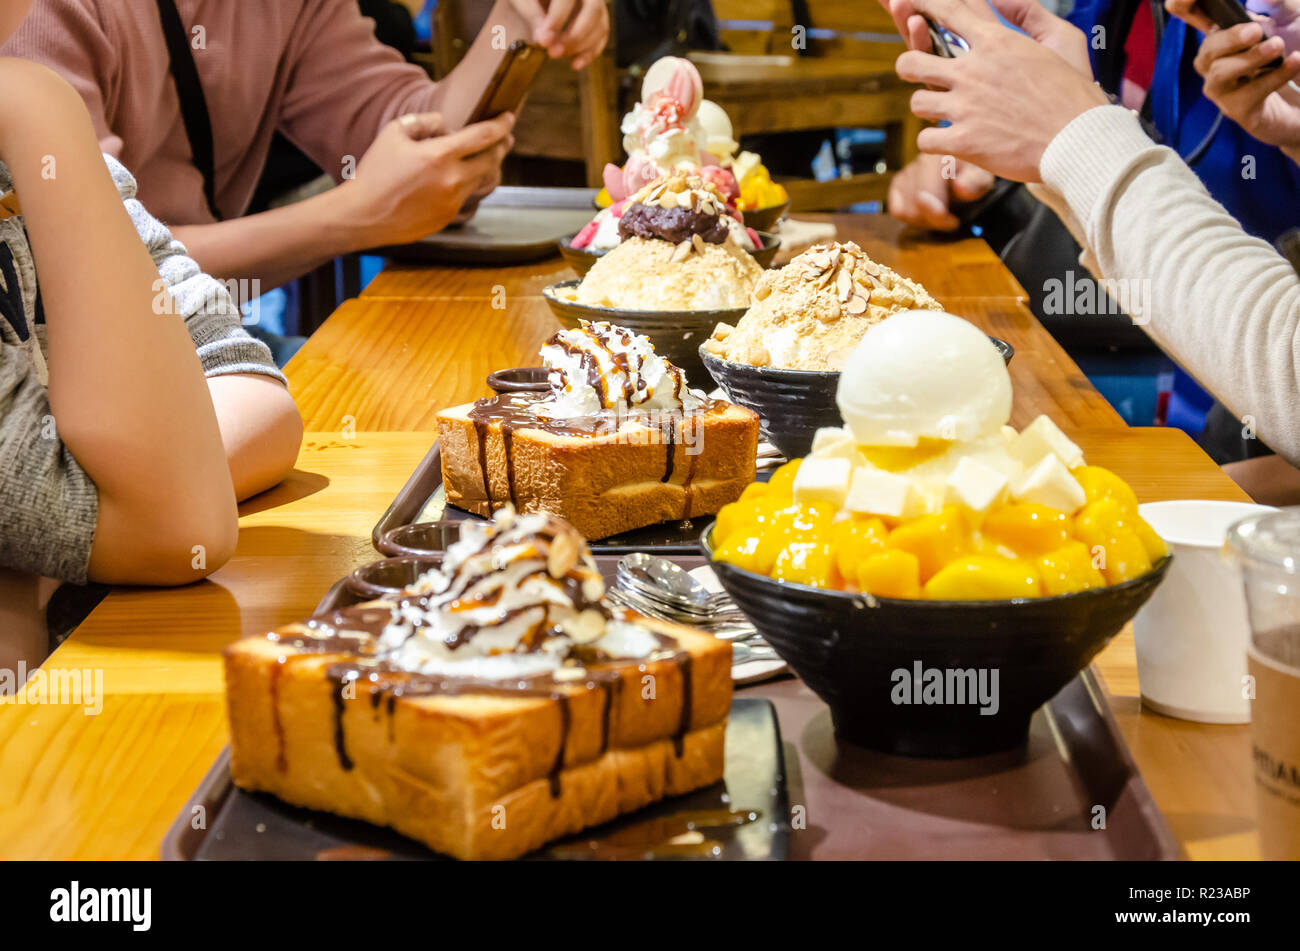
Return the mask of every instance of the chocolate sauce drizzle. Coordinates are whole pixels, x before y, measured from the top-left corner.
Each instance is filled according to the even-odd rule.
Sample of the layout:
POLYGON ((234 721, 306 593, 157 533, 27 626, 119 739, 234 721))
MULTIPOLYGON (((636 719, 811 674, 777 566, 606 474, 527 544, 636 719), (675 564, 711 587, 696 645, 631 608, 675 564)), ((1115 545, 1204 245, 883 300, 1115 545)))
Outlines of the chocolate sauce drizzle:
MULTIPOLYGON (((535 429, 559 435, 592 436, 615 432, 621 420, 612 410, 596 415, 559 419, 542 416, 536 412, 536 404, 549 400, 549 395, 532 392, 507 394, 477 401, 468 414, 474 425, 478 442, 478 457, 485 499, 491 512, 517 500, 513 446, 515 432, 524 429, 535 429), (494 495, 488 468, 488 440, 493 430, 500 431, 505 459, 505 491, 494 495)), ((678 433, 688 425, 698 425, 696 417, 725 411, 726 403, 707 399, 699 409, 686 412, 679 410, 661 412, 658 428, 649 430, 649 443, 662 442, 665 446, 665 466, 661 482, 670 484, 676 471, 675 456, 679 444, 678 433)), ((689 517, 693 497, 692 484, 696 456, 687 452, 689 464, 681 484, 686 494, 686 510, 683 517, 689 517)))
MULTIPOLYGON (((307 622, 312 634, 269 635, 270 639, 291 646, 303 654, 343 654, 352 656, 329 664, 324 672, 331 689, 334 716, 333 733, 338 760, 342 770, 351 771, 355 764, 348 750, 344 717, 351 683, 354 692, 368 688, 368 705, 373 712, 384 706, 391 741, 397 699, 436 696, 481 695, 546 699, 555 703, 560 721, 560 744, 547 777, 553 799, 562 795, 562 776, 572 723, 571 692, 578 689, 603 691, 600 756, 608 750, 614 727, 614 713, 621 695, 622 681, 618 670, 587 670, 585 681, 560 681, 551 672, 510 680, 495 680, 412 673, 373 655, 374 641, 389 621, 389 611, 372 608, 344 608, 307 622)), ((692 656, 678 647, 674 637, 651 631, 661 648, 642 660, 649 662, 669 660, 681 672, 683 701, 677 732, 672 738, 675 753, 680 759, 692 717, 692 656)), ((273 714, 279 745, 277 764, 284 770, 284 739, 277 708, 273 714)), ((294 655, 285 655, 276 666, 279 671, 294 655)), ((602 654, 597 660, 623 660, 602 654)), ((278 694, 273 686, 273 704, 278 707, 278 694)))

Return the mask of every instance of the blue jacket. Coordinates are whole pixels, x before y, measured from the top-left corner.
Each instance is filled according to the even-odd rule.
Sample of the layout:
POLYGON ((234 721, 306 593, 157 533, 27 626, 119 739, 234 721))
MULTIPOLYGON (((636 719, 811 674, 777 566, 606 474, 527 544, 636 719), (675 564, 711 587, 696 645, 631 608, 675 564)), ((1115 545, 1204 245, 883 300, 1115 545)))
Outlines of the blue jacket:
MULTIPOLYGON (((1225 117, 1206 152, 1192 167, 1209 192, 1240 222, 1245 230, 1272 243, 1281 233, 1300 225, 1300 167, 1274 146, 1263 144, 1225 117)), ((1150 118, 1166 144, 1187 158, 1210 131, 1220 111, 1201 94, 1202 80, 1191 65, 1202 35, 1178 19, 1170 17, 1162 33, 1149 96, 1150 118)), ((1090 47, 1095 76, 1108 92, 1117 93, 1124 60, 1123 44, 1135 5, 1133 0, 1078 0, 1068 19, 1092 38, 1094 25, 1105 25, 1108 40, 1100 50, 1090 47)))

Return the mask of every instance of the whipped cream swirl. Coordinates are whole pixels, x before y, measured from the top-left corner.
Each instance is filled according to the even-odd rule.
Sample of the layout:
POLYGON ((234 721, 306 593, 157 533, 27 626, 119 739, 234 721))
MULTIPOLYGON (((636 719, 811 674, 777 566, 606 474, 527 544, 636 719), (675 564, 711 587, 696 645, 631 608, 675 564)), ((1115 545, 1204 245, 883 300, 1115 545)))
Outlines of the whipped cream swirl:
POLYGON ((380 636, 380 650, 385 661, 412 672, 489 679, 532 676, 557 671, 578 647, 618 657, 645 657, 660 647, 653 633, 622 620, 603 601, 605 585, 583 538, 566 521, 547 514, 516 515, 512 507, 505 507, 489 523, 463 522, 460 539, 448 548, 441 569, 432 569, 405 590, 403 599, 391 605, 391 618, 380 636))
POLYGON ((611 323, 582 321, 579 328, 559 331, 541 349, 542 362, 550 369, 551 398, 535 406, 535 411, 554 419, 570 418, 612 412, 618 416, 657 411, 693 411, 703 404, 704 394, 689 389, 683 371, 656 353, 648 338, 611 323))

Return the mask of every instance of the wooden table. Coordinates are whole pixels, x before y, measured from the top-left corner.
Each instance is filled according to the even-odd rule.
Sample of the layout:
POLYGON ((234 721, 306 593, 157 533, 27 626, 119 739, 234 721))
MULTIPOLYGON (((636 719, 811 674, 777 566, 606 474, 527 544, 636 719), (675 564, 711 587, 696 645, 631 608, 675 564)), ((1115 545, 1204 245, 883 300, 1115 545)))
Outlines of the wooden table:
MULTIPOLYGON (((395 272, 377 289, 426 288, 425 299, 370 294, 339 309, 291 363, 287 373, 310 429, 295 471, 284 484, 242 505, 240 543, 232 561, 202 584, 179 590, 125 590, 112 593, 45 665, 46 669, 102 671, 102 711, 93 716, 67 705, 0 705, 0 858, 153 858, 167 829, 227 738, 219 647, 244 634, 259 633, 309 613, 332 582, 375 555, 368 540, 372 526, 433 441, 428 425, 435 408, 483 394, 482 377, 492 368, 533 362, 535 347, 554 326, 533 298, 552 262, 536 270, 395 272), (492 285, 510 286, 503 311, 491 308, 492 285)), ((1108 466, 1130 481, 1141 500, 1188 497, 1243 499, 1243 493, 1178 430, 1127 429, 1023 306, 1013 280, 1004 275, 995 294, 939 295, 948 306, 1016 345, 1014 418, 1020 425, 1044 411, 1062 423, 1096 464, 1108 466)), ((1124 735, 1158 803, 1189 856, 1199 859, 1256 857, 1248 727, 1193 724, 1144 712, 1139 705, 1132 637, 1126 630, 1097 660, 1124 735)), ((976 241, 924 246, 879 219, 840 219, 841 230, 887 261, 908 260, 910 276, 962 288, 972 273, 992 272, 996 259, 976 241)))

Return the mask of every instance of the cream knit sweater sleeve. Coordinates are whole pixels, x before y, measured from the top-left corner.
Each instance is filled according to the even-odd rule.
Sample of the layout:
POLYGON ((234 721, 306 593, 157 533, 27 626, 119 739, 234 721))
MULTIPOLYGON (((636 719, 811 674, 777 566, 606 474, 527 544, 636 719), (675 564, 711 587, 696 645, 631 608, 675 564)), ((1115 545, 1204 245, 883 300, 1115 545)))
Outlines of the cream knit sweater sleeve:
MULTIPOLYGON (((1096 276, 1140 303, 1141 313, 1131 313, 1154 340, 1270 446, 1294 464, 1300 464, 1300 279, 1287 261, 1267 243, 1247 235, 1171 149, 1154 144, 1143 131, 1135 114, 1119 106, 1098 106, 1074 119, 1049 145, 1040 164, 1044 187, 1035 187, 1035 195, 1052 206, 1086 249, 1082 261, 1096 276)), ((1279 200, 1261 181, 1259 201, 1279 200)))

